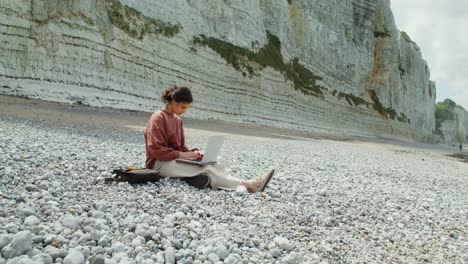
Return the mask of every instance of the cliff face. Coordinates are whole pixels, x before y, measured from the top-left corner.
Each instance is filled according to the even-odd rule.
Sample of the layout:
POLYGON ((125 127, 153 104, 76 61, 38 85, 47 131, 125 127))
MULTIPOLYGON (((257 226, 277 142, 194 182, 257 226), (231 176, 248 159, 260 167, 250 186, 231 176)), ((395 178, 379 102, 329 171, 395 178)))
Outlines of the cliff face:
POLYGON ((468 141, 468 113, 461 108, 455 108, 453 112, 454 112, 454 120, 448 120, 444 121, 441 125, 441 129, 443 134, 443 142, 450 144, 454 144, 465 143, 465 145, 468 141))
POLYGON ((187 115, 199 118, 213 118, 238 122, 248 122, 308 130, 332 130, 419 140, 431 140, 435 127, 434 111, 435 85, 429 81, 429 70, 416 44, 395 27, 388 0, 315 1, 311 0, 207 1, 180 0, 176 1, 142 0, 3 0, 0 9, 0 93, 49 100, 148 111, 152 111, 162 104, 157 99, 161 91, 174 83, 187 85, 193 89, 195 102, 187 115))
POLYGON ((454 102, 448 99, 443 102, 437 103, 435 115, 436 119, 436 128, 439 141, 450 144, 468 143, 468 112, 460 106, 459 106, 454 102))

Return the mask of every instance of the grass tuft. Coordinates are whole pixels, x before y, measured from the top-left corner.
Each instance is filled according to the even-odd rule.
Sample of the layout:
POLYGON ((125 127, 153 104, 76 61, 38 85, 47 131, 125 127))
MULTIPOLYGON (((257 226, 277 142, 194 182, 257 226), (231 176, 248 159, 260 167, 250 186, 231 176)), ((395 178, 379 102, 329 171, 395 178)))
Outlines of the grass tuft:
POLYGON ((369 107, 369 102, 368 102, 362 98, 356 96, 352 94, 348 93, 339 92, 338 95, 338 99, 340 99, 345 98, 348 103, 352 106, 366 105, 366 107, 369 107))
POLYGON ((144 36, 149 34, 158 35, 162 35, 168 37, 172 37, 180 32, 181 28, 180 24, 174 25, 168 22, 164 22, 158 19, 151 18, 144 15, 139 11, 131 7, 124 5, 117 0, 105 0, 106 5, 111 23, 116 27, 127 33, 130 36, 141 40, 144 36))

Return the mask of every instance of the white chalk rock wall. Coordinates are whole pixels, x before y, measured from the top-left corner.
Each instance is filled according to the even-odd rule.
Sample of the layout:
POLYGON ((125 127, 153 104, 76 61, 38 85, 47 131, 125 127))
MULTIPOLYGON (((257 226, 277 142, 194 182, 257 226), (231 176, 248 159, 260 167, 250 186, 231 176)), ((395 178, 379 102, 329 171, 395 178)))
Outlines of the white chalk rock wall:
POLYGON ((213 1, 178 0, 171 1, 153 0, 2 0, 0 4, 0 93, 63 102, 79 102, 90 105, 150 111, 162 106, 158 99, 160 92, 172 84, 183 84, 192 88, 196 100, 187 115, 200 118, 252 123, 307 130, 327 130, 419 140, 432 140, 435 124, 434 116, 435 86, 429 79, 429 70, 416 44, 396 28, 388 0, 349 0, 345 1, 293 0, 261 0, 257 1, 235 0, 213 1), (237 69, 213 46, 197 44, 193 39, 201 36, 230 44, 231 49, 260 54, 251 61, 243 62, 237 69), (284 64, 277 66, 261 65, 262 49, 272 43, 268 35, 277 36, 284 64), (312 94, 300 89, 304 85, 317 88, 312 94), (313 80, 305 80, 300 76, 314 76, 313 80), (245 68, 253 71, 247 75, 245 68))
POLYGON ((441 130, 443 134, 443 142, 450 144, 468 143, 468 112, 463 109, 464 108, 458 107, 453 108, 453 120, 446 120, 441 123, 441 130))

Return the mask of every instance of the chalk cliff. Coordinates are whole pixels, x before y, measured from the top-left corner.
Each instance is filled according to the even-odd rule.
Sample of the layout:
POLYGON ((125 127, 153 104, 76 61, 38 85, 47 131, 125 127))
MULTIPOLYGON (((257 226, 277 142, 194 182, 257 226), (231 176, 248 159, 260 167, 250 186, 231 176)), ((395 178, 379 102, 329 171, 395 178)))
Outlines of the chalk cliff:
POLYGON ((181 0, 173 1, 143 0, 3 0, 0 7, 0 93, 63 102, 79 102, 83 104, 148 111, 152 111, 161 105, 158 99, 161 90, 174 83, 187 85, 193 89, 195 101, 187 115, 200 118, 254 123, 307 130, 327 130, 419 140, 432 140, 435 129, 434 107, 436 90, 429 78, 430 73, 418 47, 407 35, 396 28, 388 0, 328 0, 270 0, 248 1, 239 0, 207 1, 181 0))
POLYGON ((436 104, 436 109, 435 113, 436 121, 436 133, 438 137, 438 141, 450 144, 468 143, 468 112, 460 106, 459 106, 454 102, 449 99, 447 99, 444 101, 436 104))

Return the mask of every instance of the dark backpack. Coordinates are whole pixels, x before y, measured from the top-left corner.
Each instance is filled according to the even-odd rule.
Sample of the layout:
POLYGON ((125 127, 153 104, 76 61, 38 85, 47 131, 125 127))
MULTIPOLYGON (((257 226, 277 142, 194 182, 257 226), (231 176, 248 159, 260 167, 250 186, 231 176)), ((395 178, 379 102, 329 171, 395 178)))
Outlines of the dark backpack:
MULTIPOLYGON (((152 182, 158 182, 160 178, 159 174, 154 170, 147 169, 143 168, 133 167, 129 167, 126 169, 117 169, 113 170, 114 177, 105 179, 105 183, 116 182, 127 182, 131 184, 143 183, 152 182)), ((190 185, 200 189, 209 187, 210 181, 209 176, 205 175, 198 175, 193 177, 179 178, 183 181, 190 185)))
POLYGON ((105 183, 114 182, 127 182, 132 184, 137 183, 158 182, 160 178, 158 173, 154 170, 147 169, 143 168, 129 167, 126 169, 117 169, 113 170, 114 177, 105 179, 105 183))

